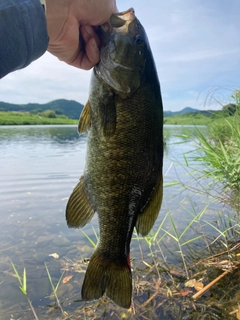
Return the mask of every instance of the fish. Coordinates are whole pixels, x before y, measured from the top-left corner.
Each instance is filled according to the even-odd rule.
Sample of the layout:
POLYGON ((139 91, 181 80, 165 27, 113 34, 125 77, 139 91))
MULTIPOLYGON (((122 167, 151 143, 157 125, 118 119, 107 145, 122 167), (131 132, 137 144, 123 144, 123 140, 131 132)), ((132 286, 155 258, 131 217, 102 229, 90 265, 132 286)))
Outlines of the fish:
POLYGON ((130 245, 134 227, 140 235, 145 236, 150 232, 158 216, 162 201, 163 187, 162 167, 163 163, 163 109, 160 85, 153 57, 145 30, 136 16, 134 8, 111 15, 109 22, 102 25, 97 31, 101 42, 100 61, 93 69, 90 85, 89 96, 80 116, 78 127, 79 133, 88 132, 85 168, 79 182, 73 191, 68 201, 66 209, 66 218, 69 228, 83 228, 92 218, 95 212, 98 216, 99 226, 99 240, 88 265, 82 287, 82 299, 88 301, 101 298, 104 294, 116 304, 123 308, 130 308, 132 300, 132 279, 130 259, 130 245))

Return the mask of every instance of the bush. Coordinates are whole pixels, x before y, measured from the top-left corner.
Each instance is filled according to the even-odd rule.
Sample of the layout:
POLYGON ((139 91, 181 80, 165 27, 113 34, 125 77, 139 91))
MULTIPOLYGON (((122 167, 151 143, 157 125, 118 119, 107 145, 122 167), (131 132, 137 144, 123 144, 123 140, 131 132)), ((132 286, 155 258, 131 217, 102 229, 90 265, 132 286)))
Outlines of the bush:
POLYGON ((56 118, 56 113, 52 110, 46 110, 40 114, 44 117, 51 118, 56 118))
POLYGON ((237 108, 236 104, 231 103, 229 104, 228 104, 224 106, 223 106, 222 110, 224 114, 224 115, 229 116, 233 116, 236 112, 236 108, 237 108))

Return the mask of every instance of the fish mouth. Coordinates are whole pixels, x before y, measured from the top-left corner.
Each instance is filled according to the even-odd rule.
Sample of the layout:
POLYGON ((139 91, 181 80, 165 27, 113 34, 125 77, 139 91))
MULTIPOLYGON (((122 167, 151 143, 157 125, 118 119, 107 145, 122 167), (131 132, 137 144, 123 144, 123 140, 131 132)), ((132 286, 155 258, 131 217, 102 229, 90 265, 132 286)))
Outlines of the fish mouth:
POLYGON ((99 27, 99 37, 101 40, 101 46, 100 61, 94 68, 97 75, 112 88, 119 92, 126 94, 136 91, 140 84, 140 75, 143 68, 142 64, 140 65, 132 57, 131 52, 137 49, 132 49, 134 42, 132 35, 129 31, 129 26, 136 21, 135 12, 133 8, 127 10, 122 12, 112 14, 109 21, 99 27), (125 56, 130 51, 131 54, 129 59, 125 56), (133 79, 138 78, 133 84, 133 79), (120 74, 124 75, 123 79, 120 74))
POLYGON ((110 22, 111 26, 115 28, 119 28, 125 25, 127 23, 128 25, 130 21, 131 23, 135 18, 135 12, 133 8, 128 9, 128 10, 112 14, 112 15, 110 18, 110 22))
POLYGON ((103 32, 104 36, 101 42, 101 62, 103 66, 109 69, 120 67, 130 71, 135 69, 139 66, 130 66, 126 64, 125 65, 119 62, 115 61, 111 53, 115 52, 116 51, 114 37, 113 39, 113 34, 115 33, 114 29, 118 29, 117 32, 121 34, 128 33, 128 28, 130 23, 136 18, 135 14, 135 10, 133 8, 129 8, 129 9, 124 11, 115 13, 111 15, 109 22, 107 22, 100 27, 103 32), (115 48, 110 54, 105 52, 105 48, 111 46, 115 48))
POLYGON ((101 25, 101 29, 105 32, 112 32, 114 28, 120 28, 124 27, 125 30, 127 30, 128 25, 136 18, 135 15, 135 10, 132 8, 128 9, 128 10, 116 13, 113 13, 110 18, 109 21, 101 25))

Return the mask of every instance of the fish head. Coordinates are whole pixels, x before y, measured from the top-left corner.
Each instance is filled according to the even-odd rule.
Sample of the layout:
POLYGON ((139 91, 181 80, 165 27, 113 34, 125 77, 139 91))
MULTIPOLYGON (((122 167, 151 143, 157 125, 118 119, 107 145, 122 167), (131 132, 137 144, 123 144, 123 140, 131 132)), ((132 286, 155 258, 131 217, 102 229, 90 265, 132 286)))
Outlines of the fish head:
POLYGON ((118 92, 125 94, 129 94, 136 91, 140 87, 143 77, 147 59, 150 49, 146 33, 140 22, 135 15, 134 9, 132 8, 126 11, 112 15, 109 22, 104 24, 99 28, 98 33, 102 44, 100 62, 95 67, 95 71, 100 78, 112 88, 118 92))

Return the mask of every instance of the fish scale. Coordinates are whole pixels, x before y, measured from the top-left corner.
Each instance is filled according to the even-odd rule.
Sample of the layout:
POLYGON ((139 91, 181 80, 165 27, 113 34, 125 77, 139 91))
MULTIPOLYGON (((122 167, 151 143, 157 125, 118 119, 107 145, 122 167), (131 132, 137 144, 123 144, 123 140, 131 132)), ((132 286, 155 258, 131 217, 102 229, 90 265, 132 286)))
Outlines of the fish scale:
POLYGON ((101 61, 94 69, 92 76, 89 97, 80 117, 79 126, 80 133, 89 130, 85 169, 84 173, 69 199, 66 212, 67 223, 71 227, 82 227, 91 220, 95 211, 98 215, 100 234, 99 241, 89 263, 82 288, 82 300, 91 300, 100 298, 104 293, 117 304, 126 309, 131 305, 132 283, 130 261, 130 244, 133 231, 135 225, 138 233, 144 236, 148 234, 157 218, 160 208, 162 199, 163 115, 160 87, 152 55, 145 31, 131 8, 125 12, 115 14, 110 19, 111 23, 110 27, 103 26, 98 32, 101 41, 104 45, 101 51, 101 61))

